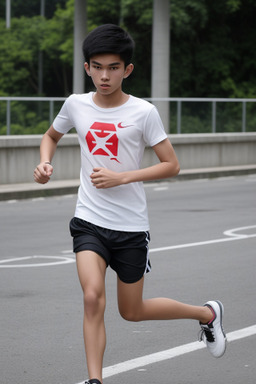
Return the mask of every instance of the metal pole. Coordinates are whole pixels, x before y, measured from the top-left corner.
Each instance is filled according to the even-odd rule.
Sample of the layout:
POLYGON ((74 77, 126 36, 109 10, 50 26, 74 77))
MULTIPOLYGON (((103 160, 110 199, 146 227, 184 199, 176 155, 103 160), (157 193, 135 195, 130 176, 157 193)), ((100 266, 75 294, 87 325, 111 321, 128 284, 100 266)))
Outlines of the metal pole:
POLYGON ((242 103, 242 132, 246 132, 246 103, 244 100, 242 103))
POLYGON ((82 51, 82 43, 86 35, 87 29, 87 0, 75 0, 74 23, 74 46, 73 69, 73 93, 83 93, 84 91, 85 71, 83 66, 84 62, 84 59, 82 51))
POLYGON ((50 99, 49 106, 49 125, 51 125, 53 121, 54 115, 54 100, 52 99, 50 99))
POLYGON ((43 18, 45 15, 45 0, 41 0, 40 5, 40 14, 43 18))
POLYGON ((216 133, 216 101, 213 101, 212 104, 212 133, 216 133))
POLYGON ((181 108, 182 110, 181 102, 179 99, 177 102, 177 134, 181 134, 181 108))
POLYGON ((11 133, 11 107, 10 100, 7 100, 6 113, 6 119, 7 131, 7 135, 10 135, 11 133))
MULTIPOLYGON (((41 51, 39 51, 38 60, 38 94, 41 95, 43 94, 43 52, 41 51)), ((41 0, 40 7, 40 16, 43 17, 45 16, 45 0, 41 0)))
MULTIPOLYGON (((170 0, 154 0, 153 7, 153 21, 152 44, 152 77, 151 92, 152 98, 162 98, 169 97, 170 81, 170 4, 170 0)), ((156 103, 155 101, 154 103, 158 109, 166 130, 168 133, 170 124, 169 119, 169 108, 170 106, 168 101, 163 101, 156 103)))
POLYGON ((11 26, 11 0, 6 0, 6 28, 10 28, 11 26))

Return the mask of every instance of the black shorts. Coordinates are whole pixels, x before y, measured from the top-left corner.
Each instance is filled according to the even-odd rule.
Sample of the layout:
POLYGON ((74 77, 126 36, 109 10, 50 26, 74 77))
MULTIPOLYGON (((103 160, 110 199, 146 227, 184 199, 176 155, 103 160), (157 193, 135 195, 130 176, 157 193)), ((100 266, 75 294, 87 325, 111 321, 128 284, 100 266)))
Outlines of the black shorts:
POLYGON ((149 232, 127 232, 119 231, 103 228, 78 218, 74 217, 70 222, 70 232, 73 239, 73 251, 76 253, 87 250, 93 251, 100 255, 113 270, 115 270, 120 280, 126 283, 133 283, 139 281, 143 276, 143 275, 151 270, 150 262, 148 258, 148 246, 150 239, 149 232))

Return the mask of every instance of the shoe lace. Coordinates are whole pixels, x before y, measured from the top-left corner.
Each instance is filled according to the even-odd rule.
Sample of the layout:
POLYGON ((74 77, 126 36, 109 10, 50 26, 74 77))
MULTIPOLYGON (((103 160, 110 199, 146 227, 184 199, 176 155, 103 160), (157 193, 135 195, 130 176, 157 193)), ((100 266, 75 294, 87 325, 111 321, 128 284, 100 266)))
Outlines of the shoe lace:
POLYGON ((201 342, 203 339, 204 334, 205 336, 207 341, 209 342, 213 342, 215 341, 214 334, 210 328, 208 327, 201 326, 201 329, 199 333, 199 341, 201 342))

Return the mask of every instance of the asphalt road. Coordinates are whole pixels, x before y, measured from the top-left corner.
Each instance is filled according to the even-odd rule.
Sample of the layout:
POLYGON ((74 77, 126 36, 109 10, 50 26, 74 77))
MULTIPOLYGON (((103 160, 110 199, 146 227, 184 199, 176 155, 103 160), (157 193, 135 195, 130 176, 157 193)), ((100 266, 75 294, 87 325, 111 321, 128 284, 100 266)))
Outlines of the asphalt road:
MULTIPOLYGON (((198 324, 190 320, 133 323, 125 322, 118 314, 116 302, 116 278, 110 269, 107 274, 107 300, 106 321, 108 342, 104 364, 104 384, 129 384, 133 383, 148 384, 166 383, 175 384, 242 384, 255 384, 256 370, 255 358, 256 340, 255 280, 256 262, 256 175, 205 180, 187 181, 146 185, 151 227, 151 259, 153 270, 145 279, 145 297, 166 296, 192 304, 201 304, 210 299, 220 299, 225 305, 224 327, 229 339, 227 352, 222 359, 215 359, 197 342, 198 324)), ((77 276, 68 223, 73 214, 76 200, 74 195, 40 199, 0 202, 0 356, 0 384, 80 384, 87 377, 82 334, 82 295, 77 276)))

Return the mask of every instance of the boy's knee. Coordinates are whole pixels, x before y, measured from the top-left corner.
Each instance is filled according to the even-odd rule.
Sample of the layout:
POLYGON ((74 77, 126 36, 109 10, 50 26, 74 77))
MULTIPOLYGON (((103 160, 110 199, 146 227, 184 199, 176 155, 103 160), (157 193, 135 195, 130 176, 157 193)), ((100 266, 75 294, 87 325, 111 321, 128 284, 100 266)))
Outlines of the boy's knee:
POLYGON ((105 308, 105 299, 104 295, 99 293, 93 290, 89 290, 84 293, 84 309, 87 316, 94 316, 102 312, 104 312, 105 308))
POLYGON ((138 312, 131 310, 126 309, 128 308, 119 308, 119 312, 122 318, 128 321, 132 322, 136 322, 140 321, 140 317, 138 313, 138 312))

